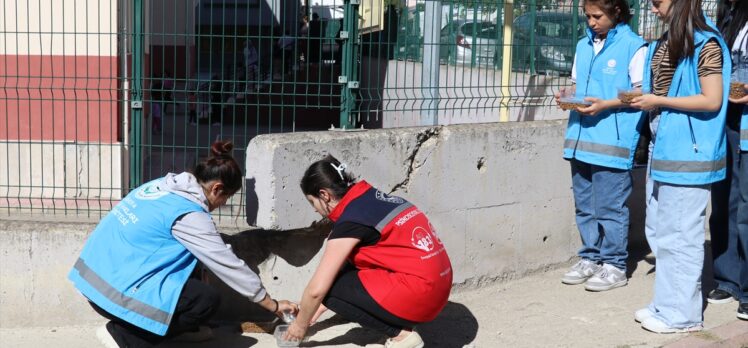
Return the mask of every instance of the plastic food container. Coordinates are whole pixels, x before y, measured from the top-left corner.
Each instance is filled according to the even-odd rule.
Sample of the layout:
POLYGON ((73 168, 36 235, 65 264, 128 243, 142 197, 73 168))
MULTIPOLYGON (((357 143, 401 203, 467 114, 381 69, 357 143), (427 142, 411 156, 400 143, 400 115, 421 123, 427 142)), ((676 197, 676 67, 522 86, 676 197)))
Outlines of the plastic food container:
POLYGON ((575 110, 579 108, 583 108, 592 104, 584 100, 585 97, 576 97, 574 91, 569 89, 562 89, 560 92, 560 98, 558 104, 561 109, 566 110, 575 110))
POLYGON ((278 325, 275 329, 274 334, 275 340, 276 338, 276 343, 278 347, 298 347, 301 341, 287 341, 282 338, 288 330, 290 325, 278 325))
POLYGON ((579 108, 583 108, 591 105, 591 103, 584 100, 584 98, 561 97, 558 104, 561 109, 566 110, 575 110, 579 108))
POLYGON ((635 88, 637 89, 619 89, 618 92, 618 99, 622 102, 626 104, 630 104, 634 98, 644 95, 641 89, 639 88, 635 88))
POLYGON ((746 91, 744 87, 746 83, 738 81, 733 81, 730 85, 730 98, 737 99, 746 96, 746 91))
POLYGON ((746 96, 746 91, 744 87, 745 84, 748 84, 748 66, 741 65, 732 73, 731 77, 730 92, 729 96, 734 99, 741 98, 746 96))

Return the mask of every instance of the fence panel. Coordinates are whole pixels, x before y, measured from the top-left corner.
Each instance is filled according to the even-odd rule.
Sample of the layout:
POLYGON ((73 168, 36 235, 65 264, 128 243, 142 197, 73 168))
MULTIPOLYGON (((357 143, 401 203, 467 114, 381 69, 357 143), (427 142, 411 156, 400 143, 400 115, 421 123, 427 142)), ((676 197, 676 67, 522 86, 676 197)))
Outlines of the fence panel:
MULTIPOLYGON (((441 0, 440 4, 438 41, 429 42, 423 38, 434 19, 425 13, 429 1, 419 0, 388 6, 384 14, 385 24, 383 31, 363 36, 361 48, 361 84, 357 114, 360 123, 376 126, 393 127, 423 124, 423 114, 435 113, 439 124, 487 122, 499 121, 503 112, 508 120, 519 121, 566 118, 566 114, 556 107, 552 95, 560 88, 571 84, 570 78, 576 41, 584 35, 586 21, 579 1, 515 0, 512 4, 491 0, 441 0), (424 55, 432 45, 438 46, 438 67, 425 66, 424 55), (434 84, 428 82, 428 75, 438 68, 438 99, 432 100, 429 90, 434 84), (504 62, 509 69, 503 71, 504 62)), ((632 28, 649 40, 659 37, 663 26, 651 12, 648 0, 631 1, 632 28)), ((716 15, 716 1, 710 0, 703 3, 704 12, 714 21, 716 15)))
MULTIPOLYGON (((510 4, 500 0, 321 0, 317 1, 247 0, 159 0, 49 1, 7 0, 0 9, 0 162, 7 164, 0 172, 0 211, 13 213, 56 214, 99 217, 132 188, 168 172, 186 171, 208 152, 210 143, 221 138, 236 143, 235 157, 244 165, 246 144, 257 134, 361 126, 369 128, 500 121, 524 121, 567 117, 554 105, 552 93, 569 84, 575 44, 587 27, 578 1, 522 0, 510 4)), ((661 27, 644 0, 632 3, 632 26, 648 39, 658 37, 661 27)), ((223 221, 242 220, 244 195, 238 195, 216 216, 223 221)), ((704 2, 705 13, 713 20, 716 15, 716 0, 704 2)))

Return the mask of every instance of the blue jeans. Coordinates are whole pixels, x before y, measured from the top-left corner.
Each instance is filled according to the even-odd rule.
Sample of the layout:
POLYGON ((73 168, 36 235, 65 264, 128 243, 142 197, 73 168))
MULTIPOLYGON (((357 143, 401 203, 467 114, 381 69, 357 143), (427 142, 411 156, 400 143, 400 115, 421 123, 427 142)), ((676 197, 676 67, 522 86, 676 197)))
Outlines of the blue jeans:
POLYGON ((632 179, 630 171, 589 164, 573 159, 571 165, 573 189, 576 211, 576 223, 581 235, 582 245, 578 253, 581 258, 596 262, 602 262, 616 267, 625 272, 626 268, 628 234, 629 224, 629 209, 626 202, 632 191, 632 179))
MULTIPOLYGON (((725 180, 712 184, 712 212, 709 220, 711 236, 711 247, 713 258, 714 279, 717 284, 717 288, 727 292, 736 298, 740 298, 742 293, 741 286, 748 288, 748 283, 745 274, 741 275, 748 268, 745 257, 741 257, 739 250, 739 231, 737 222, 740 200, 741 178, 745 178, 742 186, 748 186, 748 173, 740 175, 740 163, 746 163, 748 168, 748 162, 743 161, 740 157, 748 155, 739 155, 739 132, 726 127, 728 146, 727 157, 728 171, 725 180)), ((748 230, 748 225, 744 227, 748 230)))
POLYGON ((656 270, 653 300, 648 307, 655 317, 671 327, 683 328, 703 323, 702 310, 701 276, 703 267, 705 232, 704 228, 706 207, 709 200, 709 185, 675 185, 654 181, 649 176, 646 184, 647 200, 645 232, 648 243, 656 259, 656 270))
POLYGON ((739 176, 742 180, 740 181, 737 217, 737 246, 742 255, 742 259, 738 262, 743 266, 740 272, 740 284, 742 291, 738 297, 741 303, 748 302, 748 152, 741 151, 739 157, 739 176))

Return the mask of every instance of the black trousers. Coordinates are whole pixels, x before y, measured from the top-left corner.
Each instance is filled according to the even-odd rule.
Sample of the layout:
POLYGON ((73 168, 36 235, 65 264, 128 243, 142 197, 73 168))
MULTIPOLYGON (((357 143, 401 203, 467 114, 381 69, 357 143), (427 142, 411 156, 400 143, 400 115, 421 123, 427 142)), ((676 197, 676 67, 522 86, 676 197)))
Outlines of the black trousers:
POLYGON ((326 307, 350 321, 356 322, 365 327, 380 331, 386 334, 390 337, 394 337, 398 335, 403 328, 413 328, 417 323, 400 318, 387 311, 377 303, 365 289, 358 275, 358 270, 349 263, 339 274, 323 302, 326 307))
POLYGON ((129 348, 152 347, 166 340, 182 333, 197 330, 200 324, 207 322, 217 309, 220 302, 220 298, 216 290, 196 279, 190 278, 185 285, 179 298, 173 317, 166 335, 161 336, 142 329, 127 322, 109 313, 93 303, 89 302, 96 312, 110 320, 107 324, 108 329, 119 346, 129 348))

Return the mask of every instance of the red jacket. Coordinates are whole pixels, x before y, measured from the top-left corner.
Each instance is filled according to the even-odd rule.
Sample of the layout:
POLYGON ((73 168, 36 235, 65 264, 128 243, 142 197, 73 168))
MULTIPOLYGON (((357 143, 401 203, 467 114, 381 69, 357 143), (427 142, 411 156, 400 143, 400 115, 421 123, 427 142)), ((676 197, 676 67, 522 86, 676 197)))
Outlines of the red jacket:
POLYGON ((352 222, 375 228, 381 235, 379 241, 374 245, 354 248, 349 258, 359 271, 359 276, 365 288, 378 304, 396 316, 414 322, 426 322, 434 319, 446 304, 451 289, 452 279, 452 267, 444 246, 426 217, 417 207, 399 197, 390 196, 372 187, 364 180, 353 186, 328 217, 337 225, 344 222, 352 222))

